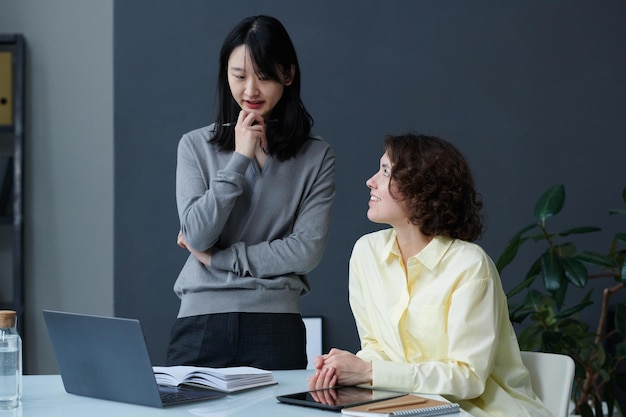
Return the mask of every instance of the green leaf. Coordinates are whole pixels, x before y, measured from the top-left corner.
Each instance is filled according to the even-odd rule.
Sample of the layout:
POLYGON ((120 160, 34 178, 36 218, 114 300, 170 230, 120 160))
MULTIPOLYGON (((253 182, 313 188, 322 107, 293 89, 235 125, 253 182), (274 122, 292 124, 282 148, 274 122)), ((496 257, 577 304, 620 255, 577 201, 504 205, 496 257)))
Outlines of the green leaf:
POLYGON ((522 235, 533 228, 537 227, 537 223, 533 223, 526 226, 516 233, 511 239, 498 259, 496 265, 499 272, 501 272, 515 257, 517 253, 520 246, 528 239, 527 237, 522 239, 522 235))
POLYGON ((566 277, 569 282, 576 286, 580 288, 584 288, 586 286, 588 277, 588 272, 584 264, 580 261, 575 258, 571 257, 564 257, 560 259, 566 277))
POLYGON ((540 264, 540 259, 537 259, 533 264, 527 273, 524 281, 523 281, 507 294, 507 297, 512 297, 519 293, 523 290, 529 287, 534 281, 540 273, 541 269, 540 264))
POLYGON ((564 272, 557 254, 550 250, 548 250, 540 257, 541 265, 541 269, 544 285, 547 290, 552 291, 558 290, 564 278, 564 272))
POLYGON ((615 326, 617 330, 622 337, 622 339, 626 339, 626 304, 622 303, 616 306, 615 311, 615 326))
POLYGON ((528 238, 520 238, 518 237, 511 240, 507 245, 505 249, 498 259, 496 264, 497 270, 501 273, 506 266, 514 259, 520 247, 528 238))
POLYGON ((530 289, 526 294, 524 301, 525 306, 534 309, 536 309, 541 305, 542 301, 545 297, 538 291, 534 289, 530 289))
POLYGON ((557 310, 563 309, 562 308, 564 304, 567 292, 568 286, 568 282, 567 280, 563 280, 560 284, 559 288, 556 290, 550 292, 555 303, 557 310))
POLYGON ((562 236, 566 236, 572 234, 582 234, 594 232, 603 230, 601 228, 592 226, 585 226, 583 227, 579 227, 568 229, 558 233, 557 235, 562 236))
POLYGON ((540 347, 541 343, 541 336, 543 332, 543 329, 536 325, 530 325, 521 331, 519 339, 520 349, 527 351, 535 351, 540 347))
POLYGON ((622 265, 620 276, 621 282, 626 284, 626 259, 625 259, 622 265))
POLYGON ((538 275, 534 275, 525 279, 524 281, 510 291, 507 295, 508 299, 519 293, 530 286, 534 281, 538 275))
POLYGON ((576 305, 566 309, 562 310, 554 316, 560 319, 562 319, 573 315, 581 311, 587 307, 593 304, 593 301, 589 300, 588 297, 585 299, 580 303, 576 305))
POLYGON ((572 346, 576 350, 582 350, 582 347, 586 340, 587 339, 594 336, 594 335, 587 331, 586 327, 578 322, 578 318, 568 318, 561 320, 559 328, 563 335, 563 339, 567 346, 572 346))
POLYGON ((521 313, 518 314, 518 313, 514 311, 510 313, 509 317, 511 321, 511 322, 519 324, 523 323, 526 319, 533 312, 529 311, 525 311, 521 313))
POLYGON ((581 261, 589 264, 593 264, 598 266, 610 268, 614 268, 615 264, 611 258, 605 255, 600 254, 593 252, 586 251, 578 254, 576 258, 581 261))
POLYGON ((542 241, 546 239, 546 237, 542 231, 541 233, 533 234, 527 236, 529 239, 534 241, 535 242, 542 241))
POLYGON ((546 351, 550 352, 559 350, 559 346, 561 345, 561 333, 556 331, 544 331, 542 334, 542 351, 546 351))
POLYGON ((615 239, 621 241, 621 242, 626 243, 626 233, 618 233, 615 235, 615 239))
POLYGON ((543 225, 545 224, 545 220, 549 217, 554 215, 561 211, 565 200, 565 189, 563 185, 557 185, 548 190, 541 196, 536 205, 534 211, 535 217, 539 219, 543 225))
POLYGON ((577 251, 576 247, 573 243, 569 242, 554 247, 557 253, 560 257, 569 257, 575 255, 577 251))
POLYGON ((539 275, 541 271, 541 269, 540 258, 533 263, 531 267, 528 271, 526 275, 527 278, 533 276, 539 275))

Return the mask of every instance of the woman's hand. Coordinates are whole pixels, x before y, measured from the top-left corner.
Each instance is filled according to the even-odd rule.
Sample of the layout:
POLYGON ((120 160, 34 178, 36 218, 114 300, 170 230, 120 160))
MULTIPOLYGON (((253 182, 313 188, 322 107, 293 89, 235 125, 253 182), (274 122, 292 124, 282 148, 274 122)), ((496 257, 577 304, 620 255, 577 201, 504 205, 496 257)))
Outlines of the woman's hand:
POLYGON ((260 151, 264 153, 267 148, 267 143, 265 129, 266 128, 264 119, 254 113, 241 110, 239 114, 235 128, 235 151, 251 159, 260 151))
MULTIPOLYGON (((308 379, 308 386, 309 390, 315 390, 335 387, 337 384, 337 375, 334 374, 335 370, 331 368, 321 368, 315 370, 314 374, 308 379)), ((317 398, 316 401, 321 402, 317 400, 317 398)))
POLYGON ((314 359, 316 370, 314 374, 309 378, 308 383, 309 389, 318 389, 332 387, 336 385, 345 385, 350 386, 368 383, 372 382, 372 366, 370 362, 364 361, 348 351, 332 348, 328 354, 319 356, 314 359))
POLYGON ((177 242, 178 246, 188 250, 197 260, 209 268, 211 264, 212 251, 212 247, 203 252, 198 251, 187 245, 181 230, 179 232, 177 238, 177 242))
POLYGON ((182 248, 187 249, 187 245, 182 233, 182 231, 179 231, 177 238, 177 245, 181 247, 182 248))

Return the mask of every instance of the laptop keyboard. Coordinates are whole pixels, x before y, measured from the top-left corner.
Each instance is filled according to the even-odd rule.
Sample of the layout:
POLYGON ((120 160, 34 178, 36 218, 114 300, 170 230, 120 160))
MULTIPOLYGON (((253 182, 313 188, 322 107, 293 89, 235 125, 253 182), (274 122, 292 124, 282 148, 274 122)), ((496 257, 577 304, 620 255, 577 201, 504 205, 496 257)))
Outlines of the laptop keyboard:
POLYGON ((184 393, 178 392, 174 393, 168 392, 161 392, 160 394, 162 402, 165 404, 172 403, 183 402, 191 400, 197 397, 197 395, 193 395, 193 393, 184 393))

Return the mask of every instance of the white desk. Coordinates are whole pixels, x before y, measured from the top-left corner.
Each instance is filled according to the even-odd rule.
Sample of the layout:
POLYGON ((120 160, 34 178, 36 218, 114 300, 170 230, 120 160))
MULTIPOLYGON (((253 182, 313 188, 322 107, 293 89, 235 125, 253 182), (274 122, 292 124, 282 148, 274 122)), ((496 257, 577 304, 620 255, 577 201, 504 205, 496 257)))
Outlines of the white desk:
MULTIPOLYGON (((83 397, 65 393, 60 375, 32 375, 24 376, 23 397, 19 408, 11 410, 0 410, 0 417, 131 417, 163 416, 174 417, 279 417, 283 416, 296 417, 332 417, 341 415, 335 412, 277 403, 276 395, 287 394, 307 390, 307 378, 313 371, 301 371, 275 371, 274 375, 279 384, 228 395, 227 397, 161 409, 83 397)), ((462 417, 472 416, 464 411, 456 415, 462 417)))

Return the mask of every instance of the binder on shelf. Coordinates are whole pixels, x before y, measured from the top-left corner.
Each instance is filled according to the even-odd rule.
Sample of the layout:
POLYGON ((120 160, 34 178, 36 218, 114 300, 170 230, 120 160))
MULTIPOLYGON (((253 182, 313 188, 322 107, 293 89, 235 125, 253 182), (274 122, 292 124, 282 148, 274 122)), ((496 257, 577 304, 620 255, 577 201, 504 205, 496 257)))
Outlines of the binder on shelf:
POLYGON ((0 51, 0 126, 13 126, 13 72, 12 53, 8 51, 0 51))
POLYGON ((13 186, 13 157, 0 155, 0 217, 12 216, 12 211, 11 207, 13 186))

